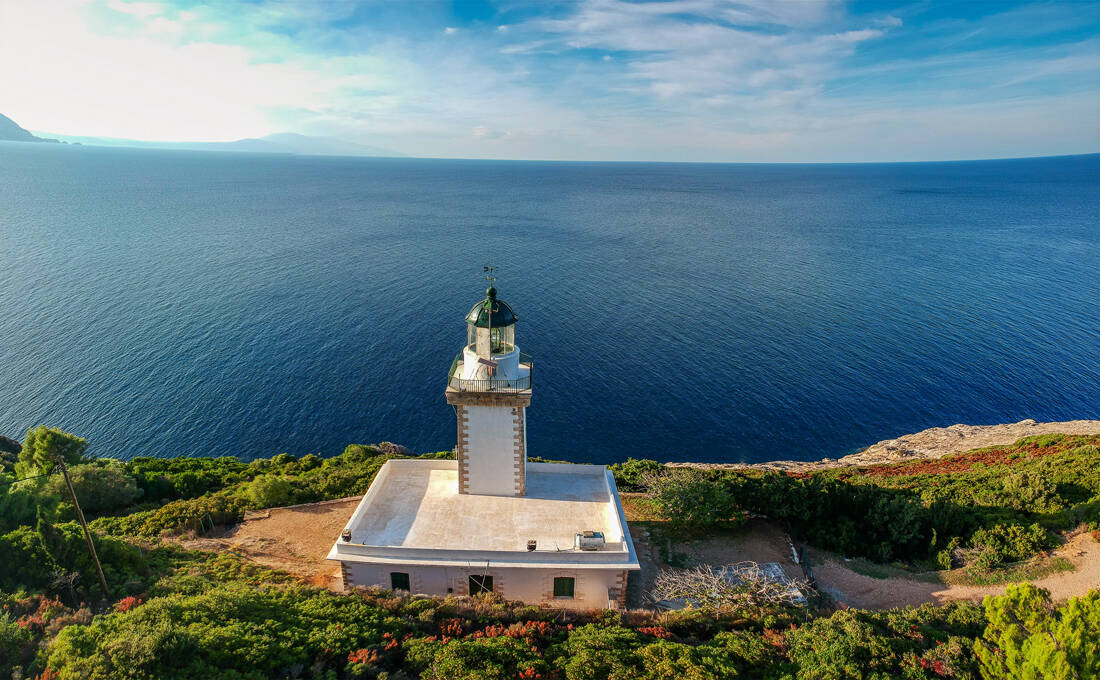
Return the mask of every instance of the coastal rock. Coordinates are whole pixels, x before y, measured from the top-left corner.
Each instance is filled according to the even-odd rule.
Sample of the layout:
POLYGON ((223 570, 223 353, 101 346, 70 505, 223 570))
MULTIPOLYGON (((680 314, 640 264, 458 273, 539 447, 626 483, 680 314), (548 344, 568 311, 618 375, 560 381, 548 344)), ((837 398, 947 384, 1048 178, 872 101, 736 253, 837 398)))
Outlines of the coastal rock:
POLYGON ((413 455, 411 450, 402 445, 389 442, 382 442, 375 445, 382 453, 392 455, 409 456, 413 455))
POLYGON ((690 467, 704 469, 749 470, 753 469, 778 471, 805 472, 842 467, 860 467, 912 460, 937 458, 978 448, 1011 444, 1024 437, 1043 434, 1058 433, 1070 435, 1100 434, 1100 420, 1081 420, 1039 423, 1032 419, 1026 419, 1016 423, 978 426, 962 424, 930 428, 920 432, 878 442, 857 453, 837 459, 826 458, 815 461, 793 461, 787 460, 748 464, 669 463, 669 467, 690 467))
POLYGON ((5 436, 0 436, 0 453, 8 453, 18 455, 22 449, 22 445, 17 441, 5 436))

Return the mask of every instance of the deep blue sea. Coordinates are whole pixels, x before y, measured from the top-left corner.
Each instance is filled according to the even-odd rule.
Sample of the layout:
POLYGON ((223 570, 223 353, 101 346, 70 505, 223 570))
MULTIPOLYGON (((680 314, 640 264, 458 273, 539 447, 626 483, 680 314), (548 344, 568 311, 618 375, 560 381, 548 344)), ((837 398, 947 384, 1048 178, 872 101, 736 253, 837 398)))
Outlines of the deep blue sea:
POLYGON ((528 412, 530 455, 586 462, 608 462, 633 457, 720 462, 839 456, 879 440, 933 426, 1100 417, 1100 156, 917 164, 795 165, 518 162, 310 157, 135 150, 0 143, 0 433, 20 439, 28 427, 43 422, 86 436, 100 456, 336 454, 349 442, 398 441, 418 452, 450 449, 455 441, 454 414, 442 399, 446 374, 465 337, 464 313, 485 291, 481 268, 491 258, 500 270, 497 288, 518 313, 517 344, 534 358, 534 399, 528 412))

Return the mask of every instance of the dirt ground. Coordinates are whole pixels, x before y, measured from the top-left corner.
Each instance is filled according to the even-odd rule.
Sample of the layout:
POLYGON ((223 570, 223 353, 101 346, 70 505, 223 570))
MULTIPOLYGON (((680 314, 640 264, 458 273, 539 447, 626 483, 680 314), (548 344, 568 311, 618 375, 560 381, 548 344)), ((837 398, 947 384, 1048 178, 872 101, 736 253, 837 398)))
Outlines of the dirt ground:
POLYGON ((213 552, 231 550, 259 564, 289 572, 314 585, 341 590, 338 564, 325 561, 326 556, 360 500, 356 497, 321 503, 283 508, 276 508, 247 516, 243 522, 229 529, 222 536, 181 539, 181 544, 186 548, 213 552))
MULTIPOLYGON (((979 586, 945 585, 933 573, 926 578, 902 576, 889 578, 876 578, 858 573, 847 566, 842 559, 822 551, 809 549, 817 589, 850 607, 878 609, 962 600, 979 601, 987 595, 1003 595, 1006 585, 979 586)), ((715 566, 745 561, 777 562, 793 580, 803 579, 801 567, 795 563, 786 537, 779 527, 764 520, 752 520, 744 532, 675 544, 671 548, 685 557, 689 565, 707 564, 715 566)), ((1086 531, 1070 536, 1066 544, 1051 553, 1065 558, 1075 566, 1074 571, 1056 573, 1033 582, 1038 586, 1048 589, 1056 602, 1100 588, 1100 544, 1086 531)), ((633 607, 648 606, 643 594, 651 588, 658 571, 668 566, 660 560, 660 552, 643 526, 633 525, 631 531, 642 569, 632 580, 629 601, 633 607)))
MULTIPOLYGON (((761 563, 777 562, 788 576, 795 580, 803 579, 802 569, 793 561, 793 554, 784 533, 773 524, 762 520, 752 520, 744 530, 733 534, 673 543, 669 548, 683 557, 683 561, 689 566, 703 565, 720 566, 746 561, 761 563)), ((650 603, 647 594, 652 588, 658 572, 669 566, 661 560, 660 551, 649 531, 639 523, 629 526, 642 571, 632 574, 628 591, 628 605, 632 607, 649 607, 650 603)))
MULTIPOLYGON (((929 602, 942 603, 957 600, 980 600, 986 596, 1004 594, 1006 586, 978 586, 946 585, 942 583, 903 577, 879 579, 857 573, 835 558, 830 558, 813 568, 818 587, 846 605, 859 608, 882 609, 929 602)), ((1056 573, 1033 582, 1037 586, 1048 589, 1056 602, 1084 594, 1089 590, 1100 588, 1100 544, 1086 531, 1070 537, 1066 544, 1051 553, 1068 559, 1075 567, 1075 571, 1056 573)))
MULTIPOLYGON (((341 590, 338 566, 324 559, 360 499, 356 497, 315 504, 275 509, 253 514, 220 536, 178 539, 185 548, 209 551, 233 551, 256 563, 291 573, 314 585, 341 590)), ((878 609, 964 599, 979 600, 987 595, 1004 593, 1005 586, 960 586, 906 577, 877 579, 851 570, 840 558, 812 550, 815 576, 819 589, 851 607, 878 609)), ((802 569, 794 563, 788 539, 777 526, 764 520, 752 520, 743 531, 728 535, 675 543, 672 547, 689 564, 725 565, 743 561, 777 562, 792 579, 802 579, 802 569)), ((1034 582, 1050 591, 1056 601, 1083 594, 1091 588, 1100 588, 1100 545, 1087 531, 1076 534, 1052 554, 1066 558, 1075 566, 1075 571, 1057 573, 1034 582)), ((648 607, 646 596, 659 570, 666 567, 648 529, 640 522, 630 527, 642 570, 631 575, 628 598, 631 607, 648 607)))

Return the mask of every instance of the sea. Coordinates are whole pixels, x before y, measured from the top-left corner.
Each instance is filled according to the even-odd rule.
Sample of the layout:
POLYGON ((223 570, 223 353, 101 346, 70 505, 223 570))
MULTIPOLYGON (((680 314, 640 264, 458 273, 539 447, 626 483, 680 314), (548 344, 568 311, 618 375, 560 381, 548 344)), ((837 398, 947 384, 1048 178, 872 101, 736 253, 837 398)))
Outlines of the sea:
POLYGON ((536 162, 328 157, 123 149, 0 142, 0 433, 20 440, 30 426, 49 424, 86 437, 93 455, 115 457, 335 455, 350 443, 397 442, 419 453, 452 449, 456 420, 443 395, 448 371, 465 338, 464 314, 484 295, 486 264, 498 268, 496 287, 519 316, 515 341, 534 361, 532 403, 528 410, 528 454, 551 459, 604 464, 632 457, 667 461, 744 462, 841 456, 883 439, 935 426, 1100 417, 1100 155, 964 162, 880 164, 709 164, 536 162))

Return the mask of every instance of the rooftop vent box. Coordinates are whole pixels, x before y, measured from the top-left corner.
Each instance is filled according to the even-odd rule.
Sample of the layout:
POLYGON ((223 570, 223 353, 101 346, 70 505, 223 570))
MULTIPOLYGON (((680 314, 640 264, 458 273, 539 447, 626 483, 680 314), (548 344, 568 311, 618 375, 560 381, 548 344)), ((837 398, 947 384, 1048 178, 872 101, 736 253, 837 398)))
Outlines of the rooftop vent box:
POLYGON ((605 544, 605 539, 602 532, 590 531, 583 531, 575 534, 575 548, 588 551, 594 551, 602 549, 605 544))

